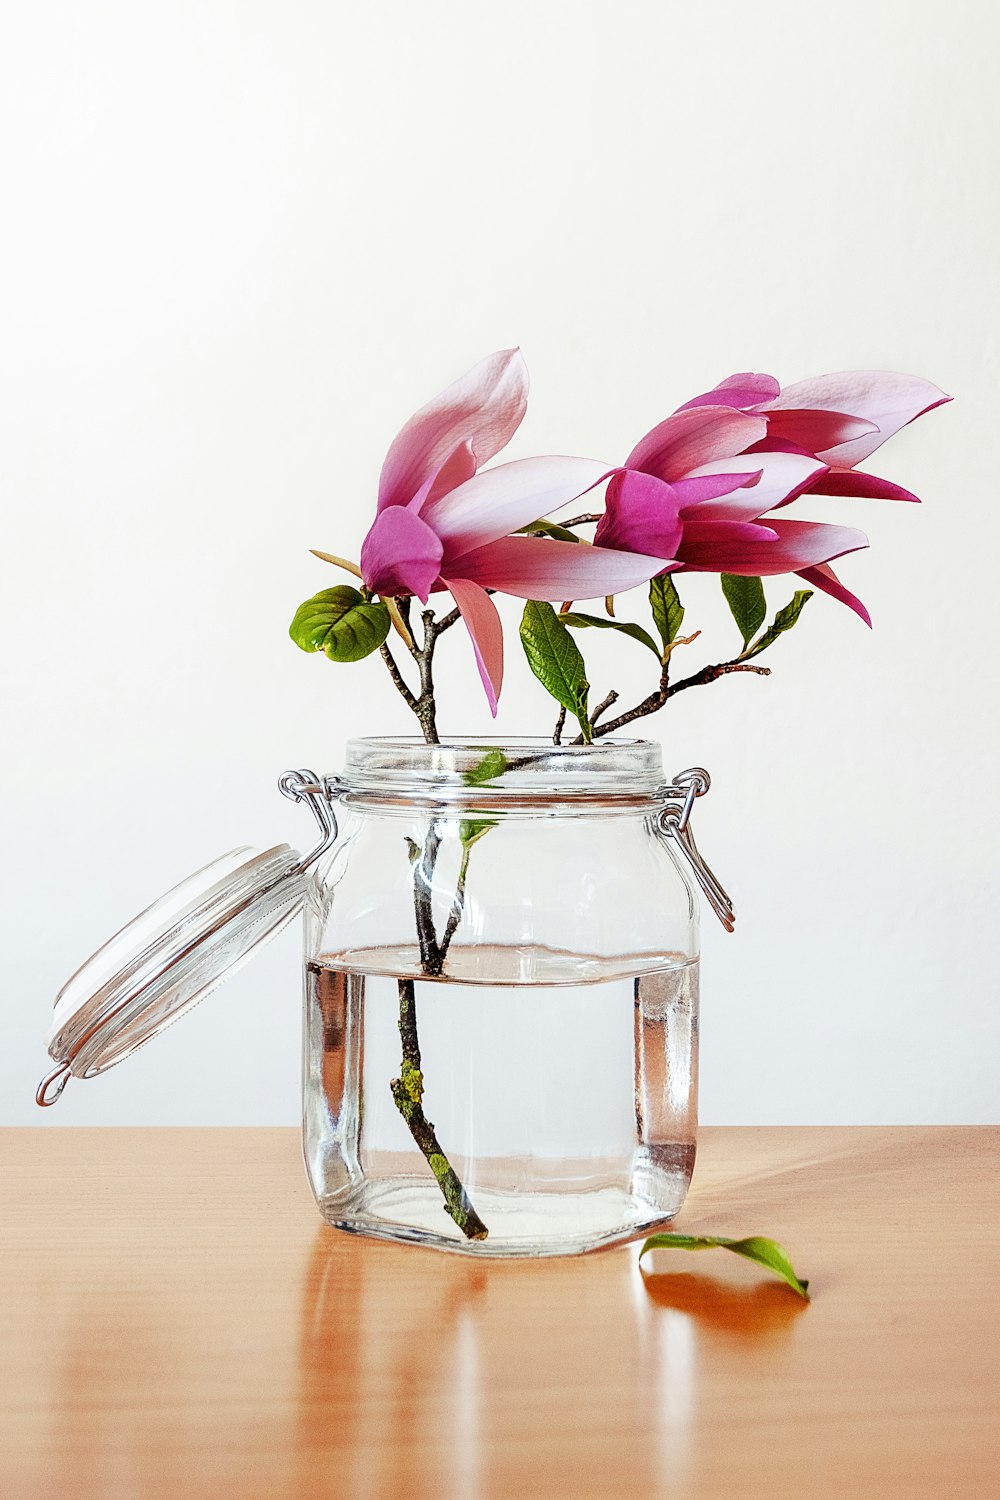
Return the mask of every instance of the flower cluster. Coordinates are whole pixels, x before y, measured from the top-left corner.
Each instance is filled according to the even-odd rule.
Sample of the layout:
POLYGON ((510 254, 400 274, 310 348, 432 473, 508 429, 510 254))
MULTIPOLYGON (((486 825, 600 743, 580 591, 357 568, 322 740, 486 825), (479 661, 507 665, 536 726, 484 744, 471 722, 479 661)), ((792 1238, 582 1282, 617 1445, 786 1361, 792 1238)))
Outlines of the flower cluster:
POLYGON ((521 353, 514 348, 487 357, 413 416, 391 444, 381 471, 376 517, 362 545, 359 574, 368 598, 399 602, 449 591, 469 632, 491 708, 495 714, 503 676, 503 634, 492 592, 537 602, 610 597, 664 574, 694 571, 756 578, 790 572, 853 609, 870 625, 866 607, 838 580, 830 561, 869 545, 865 534, 851 527, 788 519, 783 510, 804 493, 916 501, 914 494, 857 468, 900 428, 950 398, 931 383, 917 377, 873 371, 826 375, 782 388, 769 374, 737 374, 681 406, 643 436, 622 464, 564 455, 527 458, 484 468, 512 438, 526 412, 528 379, 521 353), (535 523, 607 483, 592 543, 560 528, 535 523))

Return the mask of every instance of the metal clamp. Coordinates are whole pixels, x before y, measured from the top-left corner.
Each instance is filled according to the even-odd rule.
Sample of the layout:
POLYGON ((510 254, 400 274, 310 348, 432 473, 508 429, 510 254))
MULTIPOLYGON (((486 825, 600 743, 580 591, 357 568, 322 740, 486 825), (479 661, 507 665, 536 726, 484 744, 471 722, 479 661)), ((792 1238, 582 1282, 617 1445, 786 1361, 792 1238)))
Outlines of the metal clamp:
POLYGON ((309 769, 286 771, 279 779, 278 786, 283 796, 298 803, 306 802, 314 815, 320 831, 320 837, 316 845, 301 857, 296 873, 303 873, 332 846, 338 836, 338 826, 332 805, 341 792, 342 784, 338 777, 319 777, 309 769))
POLYGON ((62 1093, 71 1075, 70 1063, 62 1062, 49 1072, 39 1085, 35 1096, 37 1104, 42 1107, 49 1107, 55 1104, 62 1093))
POLYGON ((699 852, 690 827, 690 817, 695 800, 709 790, 712 780, 704 768, 694 767, 677 774, 672 782, 659 789, 658 797, 665 803, 656 817, 656 824, 663 835, 674 840, 687 861, 698 885, 726 931, 733 932, 735 924, 735 910, 731 899, 699 852))

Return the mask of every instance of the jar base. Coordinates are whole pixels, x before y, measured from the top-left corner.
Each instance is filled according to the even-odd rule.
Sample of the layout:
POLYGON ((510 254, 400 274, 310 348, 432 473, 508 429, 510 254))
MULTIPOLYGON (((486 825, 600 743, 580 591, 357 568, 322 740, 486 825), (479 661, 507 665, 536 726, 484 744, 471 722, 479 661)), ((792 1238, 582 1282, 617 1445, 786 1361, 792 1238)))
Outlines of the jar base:
POLYGON ((673 1219, 683 1203, 690 1177, 690 1170, 679 1172, 668 1186, 659 1174, 657 1204, 645 1202, 617 1186, 578 1192, 508 1192, 481 1189, 474 1194, 476 1210, 490 1229, 486 1240, 465 1239, 446 1211, 436 1185, 406 1176, 367 1181, 348 1196, 340 1193, 318 1201, 321 1214, 330 1225, 345 1232, 461 1254, 499 1258, 531 1258, 574 1255, 626 1242, 663 1228, 673 1219))

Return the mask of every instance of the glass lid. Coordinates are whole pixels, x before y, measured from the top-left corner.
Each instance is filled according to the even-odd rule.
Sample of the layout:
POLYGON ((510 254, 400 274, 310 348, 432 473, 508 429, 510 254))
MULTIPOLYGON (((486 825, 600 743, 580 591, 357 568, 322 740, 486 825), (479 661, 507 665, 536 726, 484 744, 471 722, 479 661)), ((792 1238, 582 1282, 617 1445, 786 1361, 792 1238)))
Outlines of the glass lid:
POLYGON ((336 823, 329 805, 334 789, 304 771, 282 777, 282 792, 311 806, 323 833, 319 844, 305 856, 285 843, 262 851, 244 845, 226 853, 182 881, 127 924, 86 961, 58 992, 46 1045, 55 1066, 40 1085, 35 1098, 42 1106, 56 1102, 70 1076, 87 1079, 118 1063, 177 1019, 244 963, 262 945, 288 924, 301 911, 311 865, 336 837, 336 823))

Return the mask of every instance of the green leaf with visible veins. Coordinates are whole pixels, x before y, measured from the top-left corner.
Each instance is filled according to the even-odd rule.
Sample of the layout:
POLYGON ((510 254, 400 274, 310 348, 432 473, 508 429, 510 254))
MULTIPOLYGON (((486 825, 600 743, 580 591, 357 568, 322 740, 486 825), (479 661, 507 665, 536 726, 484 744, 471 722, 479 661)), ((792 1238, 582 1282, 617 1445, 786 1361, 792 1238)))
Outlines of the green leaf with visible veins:
POLYGON ((566 626, 561 622, 552 605, 546 602, 527 601, 520 628, 520 639, 531 670, 550 694, 578 720, 584 740, 589 743, 592 737, 592 730, 587 712, 589 688, 583 657, 566 626))
POLYGON ((640 1251, 639 1260, 651 1250, 672 1248, 690 1250, 724 1248, 764 1266, 786 1282, 795 1292, 808 1301, 808 1282, 798 1278, 787 1253, 781 1245, 769 1238, 758 1236, 736 1239, 722 1237, 694 1236, 672 1233, 662 1233, 648 1237, 640 1251))
POLYGON ((797 590, 790 602, 779 611, 765 633, 742 655, 741 660, 748 660, 764 651, 783 633, 791 629, 797 622, 804 606, 813 595, 813 590, 797 590))
POLYGON ((616 630, 646 646, 660 660, 661 652, 649 634, 639 624, 608 618, 595 616, 575 611, 568 611, 559 614, 557 618, 564 624, 576 629, 591 627, 616 630))
POLYGON ((289 630, 290 637, 305 653, 322 651, 332 660, 346 663, 363 659, 379 648, 388 636, 391 621, 385 604, 366 599, 363 594, 351 586, 341 585, 320 592, 302 604, 296 612, 289 630))
POLYGON ((680 629, 684 616, 684 610, 675 586, 669 574, 663 574, 650 579, 649 596, 653 618, 661 638, 664 651, 675 639, 680 629))
POLYGON ((493 828, 498 825, 498 819, 483 818, 461 819, 459 826, 459 839, 464 848, 468 849, 493 828))
POLYGON ((767 613, 765 594, 760 577, 721 573, 720 578, 722 590, 741 635, 744 649, 746 648, 763 624, 767 613))
POLYGON ((582 543, 583 539, 567 528, 543 519, 539 519, 519 529, 516 534, 526 534, 544 536, 554 539, 567 541, 575 543, 582 543))
POLYGON ((499 748, 492 748, 485 751, 483 759, 463 774, 463 783, 468 786, 478 786, 489 782, 501 776, 507 769, 507 758, 499 748))

